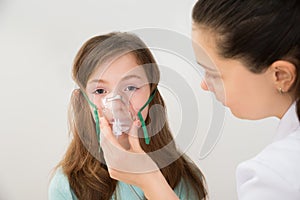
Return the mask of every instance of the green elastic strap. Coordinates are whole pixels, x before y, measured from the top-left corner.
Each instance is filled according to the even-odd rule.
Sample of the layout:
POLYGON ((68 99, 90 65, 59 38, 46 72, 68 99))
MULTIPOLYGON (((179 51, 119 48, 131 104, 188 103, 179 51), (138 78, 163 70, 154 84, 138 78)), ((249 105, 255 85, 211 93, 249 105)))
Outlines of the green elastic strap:
POLYGON ((99 143, 99 150, 100 148, 100 131, 99 118, 98 109, 96 105, 90 101, 90 100, 87 96, 83 91, 81 91, 85 98, 88 102, 94 109, 94 113, 95 119, 96 129, 97 139, 99 143))
POLYGON ((148 100, 147 101, 138 112, 138 114, 137 114, 142 125, 142 129, 144 134, 145 142, 148 146, 150 144, 150 140, 146 125, 146 124, 143 118, 141 113, 142 111, 153 99, 157 90, 157 88, 155 88, 153 92, 151 94, 148 100))

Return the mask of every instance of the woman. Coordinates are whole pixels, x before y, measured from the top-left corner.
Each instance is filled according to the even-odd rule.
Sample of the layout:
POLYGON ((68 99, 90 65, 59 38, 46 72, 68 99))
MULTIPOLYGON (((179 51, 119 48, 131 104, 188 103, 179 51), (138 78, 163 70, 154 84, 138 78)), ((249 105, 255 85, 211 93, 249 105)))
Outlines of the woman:
POLYGON ((69 122, 73 139, 63 159, 59 164, 55 174, 51 181, 49 189, 49 200, 63 199, 96 200, 123 199, 127 200, 140 199, 206 199, 206 193, 203 176, 199 169, 186 156, 181 154, 177 149, 167 123, 164 102, 157 87, 159 79, 159 69, 150 51, 138 37, 127 33, 113 33, 105 35, 97 36, 90 39, 83 45, 76 56, 73 68, 73 78, 80 88, 74 91, 71 98, 70 118, 69 122))
POLYGON ((193 9, 193 25, 192 36, 194 43, 194 49, 198 62, 205 70, 205 81, 202 82, 201 87, 214 93, 217 99, 230 109, 234 115, 240 118, 254 120, 274 116, 281 119, 274 141, 255 157, 240 164, 237 169, 237 184, 238 196, 240 200, 264 200, 268 199, 277 200, 287 199, 292 200, 300 199, 300 129, 299 125, 300 113, 300 27, 300 0, 267 0, 263 1, 259 0, 198 0, 193 9), (210 65, 203 56, 203 49, 215 65, 210 65))

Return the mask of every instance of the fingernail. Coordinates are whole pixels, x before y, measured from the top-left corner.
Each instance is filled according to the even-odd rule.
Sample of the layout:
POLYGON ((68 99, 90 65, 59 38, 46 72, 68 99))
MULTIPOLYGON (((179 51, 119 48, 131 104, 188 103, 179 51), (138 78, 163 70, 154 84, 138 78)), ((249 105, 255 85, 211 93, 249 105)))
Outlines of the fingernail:
POLYGON ((138 120, 137 119, 134 123, 136 127, 141 127, 141 122, 138 120))

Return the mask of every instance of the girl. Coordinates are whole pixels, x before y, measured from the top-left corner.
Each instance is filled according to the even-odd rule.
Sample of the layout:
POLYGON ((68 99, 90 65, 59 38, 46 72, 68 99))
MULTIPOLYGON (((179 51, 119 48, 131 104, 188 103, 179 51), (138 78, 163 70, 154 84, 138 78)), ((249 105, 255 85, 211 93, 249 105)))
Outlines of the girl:
POLYGON ((277 200, 287 199, 292 200, 300 199, 300 129, 299 125, 300 111, 300 27, 300 0, 264 0, 199 0, 195 5, 193 11, 193 24, 192 37, 195 42, 194 47, 197 60, 206 71, 205 80, 201 85, 203 89, 212 91, 221 102, 230 109, 235 116, 245 119, 260 119, 273 116, 278 117, 281 121, 273 142, 254 158, 240 164, 237 169, 237 184, 238 196, 240 200, 264 200, 268 199, 277 200), (200 55, 203 48, 215 65, 209 65, 200 55))
POLYGON ((206 199, 207 194, 204 185, 204 177, 198 168, 186 156, 181 154, 176 147, 167 123, 164 102, 157 87, 159 79, 159 69, 150 51, 138 37, 127 33, 113 33, 105 35, 97 36, 90 39, 83 45, 76 56, 73 68, 73 79, 81 87, 73 92, 71 99, 69 122, 73 139, 63 159, 59 164, 49 186, 49 200, 63 199, 96 200, 122 199, 126 200, 143 199, 206 199), (145 162, 139 163, 140 159, 129 160, 131 156, 127 152, 137 156, 142 156, 145 162), (164 108, 157 112, 156 106, 164 108))

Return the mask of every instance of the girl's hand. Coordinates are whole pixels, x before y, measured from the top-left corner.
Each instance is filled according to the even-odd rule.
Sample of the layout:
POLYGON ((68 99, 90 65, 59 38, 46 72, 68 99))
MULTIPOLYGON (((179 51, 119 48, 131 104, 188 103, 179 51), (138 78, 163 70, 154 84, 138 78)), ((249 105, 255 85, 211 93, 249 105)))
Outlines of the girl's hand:
POLYGON ((149 199, 178 199, 178 198, 172 189, 168 184, 164 177, 157 166, 153 161, 143 150, 140 145, 138 135, 138 128, 140 127, 140 123, 138 120, 134 122, 128 134, 128 139, 130 146, 129 150, 124 149, 113 134, 109 124, 104 117, 100 118, 101 138, 100 137, 101 144, 100 144, 104 154, 104 158, 108 167, 108 170, 111 177, 117 180, 140 187, 144 192, 145 196, 149 199))

